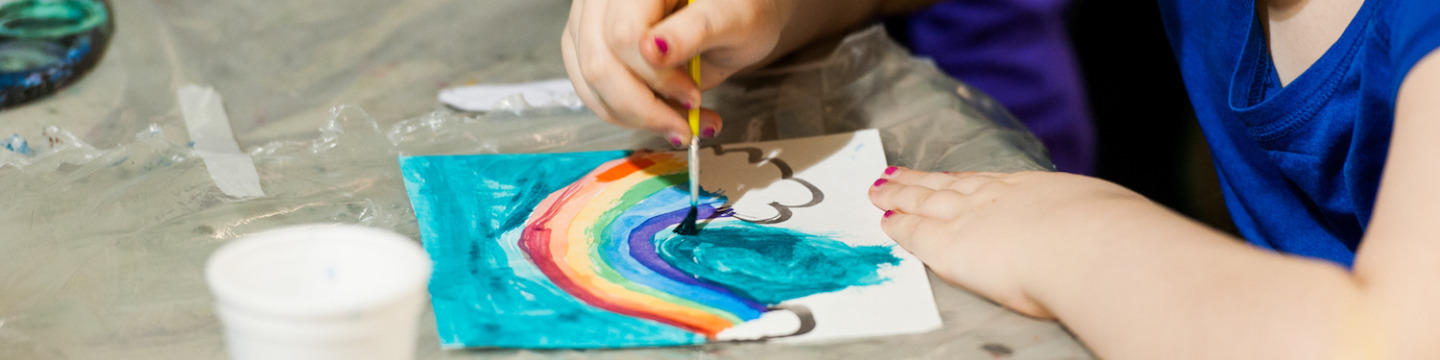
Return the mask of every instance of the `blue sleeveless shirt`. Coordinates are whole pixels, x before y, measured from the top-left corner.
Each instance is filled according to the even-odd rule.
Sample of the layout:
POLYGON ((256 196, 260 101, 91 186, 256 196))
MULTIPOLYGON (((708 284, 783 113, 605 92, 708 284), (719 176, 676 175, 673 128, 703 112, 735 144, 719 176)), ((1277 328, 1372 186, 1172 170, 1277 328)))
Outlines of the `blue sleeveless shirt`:
POLYGON ((1332 261, 1349 267, 1371 216, 1389 144, 1397 92, 1402 81, 1413 65, 1440 45, 1440 0, 1367 0, 1340 37, 1314 64, 1288 85, 1280 87, 1260 20, 1256 15, 1254 0, 1159 0, 1164 23, 1204 135, 1208 141, 1227 207, 1243 238, 1260 247, 1332 261))

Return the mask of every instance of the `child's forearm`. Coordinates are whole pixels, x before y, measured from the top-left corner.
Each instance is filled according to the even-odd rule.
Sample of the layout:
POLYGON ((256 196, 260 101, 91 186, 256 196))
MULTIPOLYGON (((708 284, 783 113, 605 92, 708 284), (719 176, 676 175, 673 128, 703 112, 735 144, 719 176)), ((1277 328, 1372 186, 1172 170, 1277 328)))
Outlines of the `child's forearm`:
MULTIPOLYGON (((914 253, 940 276, 1027 315, 1058 318, 1102 357, 1111 359, 1234 358, 1371 358, 1389 353, 1431 355, 1424 349, 1409 350, 1401 334, 1434 334, 1423 330, 1387 331, 1437 323, 1430 318, 1402 319, 1384 316, 1396 299, 1415 298, 1435 282, 1415 283, 1388 293, 1374 291, 1377 280, 1356 276, 1333 264, 1278 255, 1245 244, 1178 215, 1114 183, 1070 174, 1041 172, 936 174, 892 167, 870 190, 871 203, 888 211, 880 223, 888 235, 914 253)), ((1410 279, 1434 278, 1436 262, 1428 262, 1429 270, 1403 274, 1410 279)), ((1387 238, 1367 238, 1368 242, 1386 243, 1387 238)), ((1406 310, 1408 314, 1426 315, 1426 311, 1406 310)))
POLYGON ((1359 306, 1360 290, 1345 270, 1332 264, 1278 255, 1251 247, 1155 205, 1118 207, 1124 215, 1109 218, 1122 220, 1093 224, 1086 231, 1095 236, 1077 236, 1074 241, 1056 242, 1038 252, 1024 280, 1028 293, 1073 330, 1101 356, 1113 359, 1140 358, 1327 358, 1358 349, 1353 342, 1362 337, 1344 332, 1364 328, 1356 325, 1371 317, 1359 306))

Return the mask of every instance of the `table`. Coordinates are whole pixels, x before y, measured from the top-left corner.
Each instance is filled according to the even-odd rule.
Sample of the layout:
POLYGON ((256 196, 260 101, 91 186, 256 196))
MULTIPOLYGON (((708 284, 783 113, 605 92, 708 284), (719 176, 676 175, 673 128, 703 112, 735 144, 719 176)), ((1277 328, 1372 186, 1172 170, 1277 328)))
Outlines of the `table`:
MULTIPOLYGON (((436 103, 438 89, 465 83, 511 83, 564 77, 558 43, 570 2, 553 0, 304 0, 129 0, 113 3, 117 30, 110 52, 90 75, 52 97, 0 113, 0 134, 20 134, 43 154, 0 168, 0 349, 3 359, 201 359, 226 357, 202 274, 204 260, 216 247, 239 236, 281 225, 316 222, 346 222, 389 228, 418 240, 418 232, 394 160, 396 155, 664 147, 663 140, 606 125, 581 108, 543 107, 464 115, 436 103), (265 197, 241 199, 221 193, 190 145, 175 95, 177 87, 190 83, 212 86, 223 96, 235 138, 254 160, 265 197)), ((793 60, 706 93, 706 102, 728 120, 719 143, 797 137, 880 127, 890 163, 932 170, 1044 170, 1050 167, 1043 148, 992 99, 951 79, 891 43, 878 28, 859 30, 845 40, 811 47, 793 60)), ((1058 323, 1025 318, 931 276, 945 328, 931 333, 826 344, 718 344, 687 348, 594 351, 440 350, 429 312, 422 321, 416 358, 537 359, 570 358, 624 359, 829 358, 1064 359, 1094 357, 1058 323)))

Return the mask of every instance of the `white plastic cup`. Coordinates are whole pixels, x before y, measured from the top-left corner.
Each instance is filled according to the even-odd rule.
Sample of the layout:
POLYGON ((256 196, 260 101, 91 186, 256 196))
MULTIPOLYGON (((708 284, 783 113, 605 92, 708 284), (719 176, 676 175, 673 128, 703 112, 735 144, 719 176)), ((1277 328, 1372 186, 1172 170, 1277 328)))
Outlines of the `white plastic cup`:
POLYGON ((316 359, 410 359, 414 357, 419 314, 426 299, 425 287, 431 270, 430 259, 413 241, 390 231, 354 225, 302 225, 275 229, 243 237, 225 245, 211 255, 206 266, 206 279, 216 299, 216 312, 224 326, 225 339, 230 357, 237 360, 316 359))

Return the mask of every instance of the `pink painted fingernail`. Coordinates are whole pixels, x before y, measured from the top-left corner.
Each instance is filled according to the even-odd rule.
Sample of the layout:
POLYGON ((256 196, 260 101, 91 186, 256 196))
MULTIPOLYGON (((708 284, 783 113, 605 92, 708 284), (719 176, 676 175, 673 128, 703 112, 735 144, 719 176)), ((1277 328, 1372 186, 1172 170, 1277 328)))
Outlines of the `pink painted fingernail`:
POLYGON ((688 110, 693 108, 692 104, 689 102, 684 102, 682 105, 684 108, 688 110))
POLYGON ((896 172, 898 168, 894 166, 890 166, 885 169, 884 174, 888 176, 892 175, 896 172))
POLYGON ((661 38, 657 37, 655 39, 655 43, 658 49, 662 55, 668 53, 668 43, 661 38))
POLYGON ((702 136, 706 138, 714 138, 716 135, 716 129, 713 127, 708 127, 704 129, 703 129, 701 133, 702 136))
POLYGON ((878 179, 878 180, 874 182, 873 187, 879 187, 883 185, 889 181, 885 179, 878 179))
POLYGON ((888 218, 892 216, 895 212, 894 210, 888 210, 884 213, 883 217, 886 218, 888 218))
POLYGON ((669 141, 674 147, 678 148, 683 146, 682 139, 677 135, 672 135, 669 137, 669 141))

